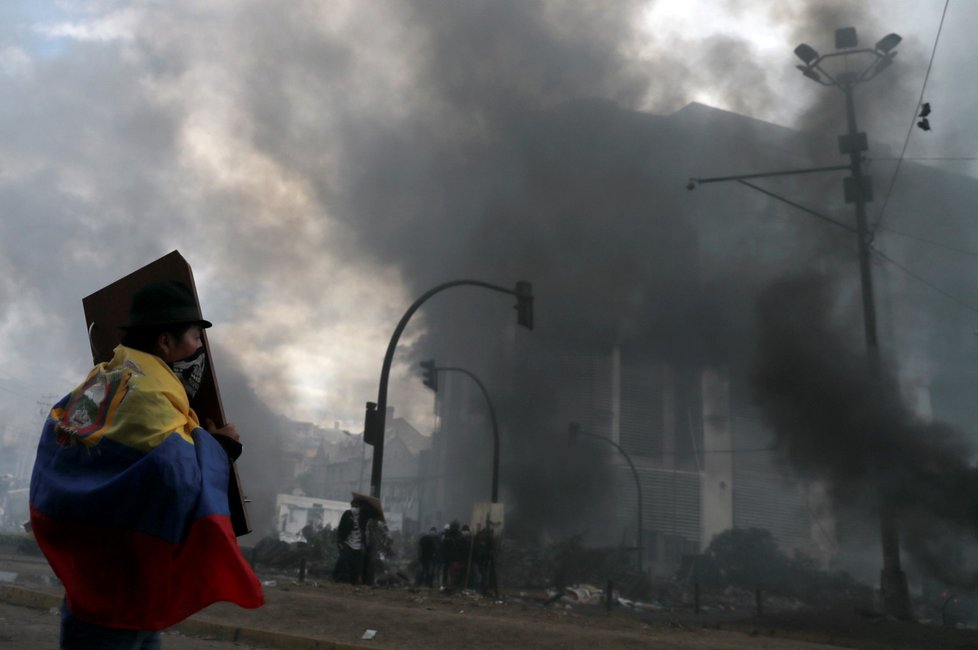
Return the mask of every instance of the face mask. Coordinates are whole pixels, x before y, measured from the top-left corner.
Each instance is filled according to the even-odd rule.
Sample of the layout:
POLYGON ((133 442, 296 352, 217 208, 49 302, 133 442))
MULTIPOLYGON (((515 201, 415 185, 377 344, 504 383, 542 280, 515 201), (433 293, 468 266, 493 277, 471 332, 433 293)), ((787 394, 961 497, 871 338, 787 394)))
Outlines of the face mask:
POLYGON ((194 353, 194 354, 187 358, 173 363, 171 368, 180 380, 186 391, 189 398, 193 399, 200 386, 203 376, 206 363, 206 359, 203 346, 194 353))

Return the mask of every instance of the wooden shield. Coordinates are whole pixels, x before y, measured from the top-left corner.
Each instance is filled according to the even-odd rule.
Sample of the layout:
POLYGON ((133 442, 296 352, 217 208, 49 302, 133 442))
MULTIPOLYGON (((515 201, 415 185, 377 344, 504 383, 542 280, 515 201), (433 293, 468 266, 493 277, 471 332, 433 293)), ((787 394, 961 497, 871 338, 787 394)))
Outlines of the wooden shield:
MULTIPOLYGON (((199 299, 190 266, 177 250, 168 254, 82 299, 94 364, 108 361, 112 358, 114 348, 120 343, 123 333, 122 326, 128 321, 129 309, 133 295, 141 288, 150 283, 176 280, 182 282, 192 289, 199 306, 199 299)), ((206 333, 204 329, 203 342, 206 358, 205 372, 198 391, 190 404, 203 422, 209 417, 221 428, 226 422, 215 370, 206 333)), ((231 520, 235 534, 239 536, 249 533, 251 529, 246 504, 235 465, 232 463, 228 492, 231 520)))

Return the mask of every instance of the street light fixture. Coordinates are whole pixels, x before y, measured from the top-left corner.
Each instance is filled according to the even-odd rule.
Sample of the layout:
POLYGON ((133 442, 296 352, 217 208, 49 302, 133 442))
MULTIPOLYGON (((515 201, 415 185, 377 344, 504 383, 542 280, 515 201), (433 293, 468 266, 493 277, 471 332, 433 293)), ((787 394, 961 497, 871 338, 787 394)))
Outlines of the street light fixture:
MULTIPOLYGON (((847 27, 836 31, 836 46, 840 51, 820 56, 811 46, 801 44, 794 51, 806 64, 798 67, 804 75, 823 85, 838 87, 845 95, 847 123, 847 133, 838 137, 839 152, 849 156, 851 176, 844 179, 845 202, 855 204, 865 335, 868 361, 872 375, 879 378, 882 372, 878 341, 870 258, 871 235, 868 230, 865 204, 872 200, 872 178, 862 172, 862 152, 868 150, 868 137, 857 129, 853 92, 856 85, 869 80, 891 65, 896 54, 894 49, 902 40, 898 34, 891 33, 879 40, 872 49, 859 49, 855 28, 847 27), (825 60, 840 56, 846 57, 846 70, 833 75, 821 65, 825 60), (849 71, 849 57, 856 55, 872 57, 869 63, 860 73, 849 71)), ((881 571, 881 589, 887 613, 906 620, 912 617, 906 579, 900 565, 899 534, 894 516, 884 501, 881 505, 880 525, 883 554, 883 567, 881 571)))
POLYGON ((475 374, 463 368, 457 367, 438 367, 433 360, 419 362, 423 372, 424 384, 434 391, 438 392, 437 372, 457 372, 467 375, 477 384, 487 404, 493 435, 493 450, 491 496, 491 503, 498 503, 499 472, 500 456, 500 439, 498 425, 494 407, 487 390, 484 385, 475 374))
POLYGON ((532 283, 525 281, 518 281, 514 290, 477 280, 456 280, 438 285, 427 291, 412 303, 397 325, 389 342, 382 366, 379 385, 377 402, 367 402, 366 406, 363 442, 373 445, 370 494, 375 497, 381 498, 381 488, 389 376, 395 350, 400 337, 412 316, 423 303, 433 295, 449 288, 466 285, 479 287, 515 296, 517 300, 516 310, 518 324, 533 330, 533 302, 532 283))
POLYGON ((837 51, 827 54, 821 55, 810 45, 801 43, 793 51, 804 64, 797 67, 805 76, 823 85, 834 85, 845 91, 846 87, 871 79, 891 65, 896 54, 893 50, 903 39, 895 33, 889 34, 878 41, 873 48, 859 48, 855 27, 846 27, 836 30, 835 40, 837 51), (821 66, 824 61, 842 56, 846 58, 847 63, 846 70, 834 75, 821 66), (867 58, 871 57, 867 66, 860 72, 850 72, 848 64, 850 57, 867 58))
POLYGON ((894 33, 890 33, 878 41, 875 46, 876 50, 884 54, 888 53, 897 45, 902 41, 902 37, 894 33))
POLYGON ((823 83, 821 78, 819 74, 809 67, 801 65, 798 65, 797 68, 807 77, 819 83, 823 83))
POLYGON ((856 48, 858 45, 858 38, 856 30, 854 27, 846 27, 835 30, 835 46, 837 50, 856 48))
POLYGON ((814 61, 819 58, 817 51, 809 45, 802 43, 797 46, 794 51, 797 56, 801 59, 806 66, 811 64, 814 61))
POLYGON ((578 423, 570 423, 568 431, 568 442, 571 446, 576 443, 580 437, 585 436, 598 439, 612 445, 622 454, 629 466, 635 483, 637 498, 637 521, 636 540, 638 556, 638 564, 639 572, 643 571, 644 546, 642 529, 643 523, 642 489, 637 470, 628 453, 618 444, 609 438, 604 436, 582 430, 578 423))

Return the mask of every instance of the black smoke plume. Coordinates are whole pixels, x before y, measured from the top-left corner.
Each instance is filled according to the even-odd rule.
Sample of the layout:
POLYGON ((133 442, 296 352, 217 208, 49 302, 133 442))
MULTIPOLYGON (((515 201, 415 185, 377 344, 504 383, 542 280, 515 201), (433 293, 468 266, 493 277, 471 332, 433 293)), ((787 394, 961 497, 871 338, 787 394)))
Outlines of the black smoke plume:
POLYGON ((948 585, 975 586, 978 573, 965 571, 962 542, 978 534, 978 471, 967 462, 971 450, 960 433, 947 425, 922 419, 905 406, 897 379, 888 367, 876 373, 869 363, 861 337, 843 323, 859 322, 859 314, 840 304, 838 283, 824 276, 799 275, 775 283, 759 298, 757 310, 758 342, 753 378, 756 399, 776 438, 779 449, 799 472, 827 480, 837 509, 878 514, 882 503, 891 508, 904 535, 906 550, 918 566, 948 585))

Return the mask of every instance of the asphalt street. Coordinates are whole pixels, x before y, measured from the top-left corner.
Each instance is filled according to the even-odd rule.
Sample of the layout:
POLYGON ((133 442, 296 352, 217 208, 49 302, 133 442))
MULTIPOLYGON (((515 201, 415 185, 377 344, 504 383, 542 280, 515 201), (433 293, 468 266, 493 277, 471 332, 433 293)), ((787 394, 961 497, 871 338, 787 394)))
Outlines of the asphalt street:
MULTIPOLYGON (((59 627, 60 617, 56 608, 46 610, 23 606, 18 606, 0 602, 0 647, 4 650, 38 650, 58 647, 59 627)), ((257 648, 268 648, 269 646, 246 645, 235 642, 192 637, 175 632, 165 632, 163 638, 163 647, 167 650, 221 650, 257 648)))

